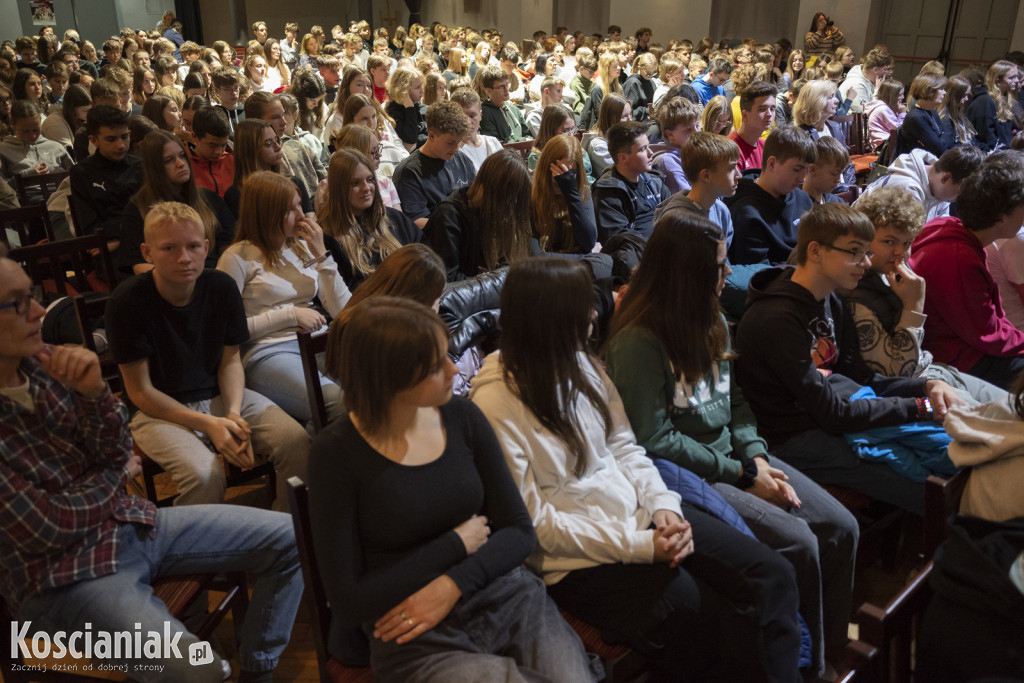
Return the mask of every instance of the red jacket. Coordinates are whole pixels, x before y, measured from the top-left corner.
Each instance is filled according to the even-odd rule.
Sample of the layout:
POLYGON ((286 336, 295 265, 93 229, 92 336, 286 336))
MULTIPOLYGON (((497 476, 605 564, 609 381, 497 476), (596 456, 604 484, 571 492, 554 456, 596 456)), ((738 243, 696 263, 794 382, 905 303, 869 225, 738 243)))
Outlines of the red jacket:
POLYGON ((192 161, 196 184, 217 193, 222 199, 227 189, 233 185, 234 158, 231 152, 226 153, 216 161, 211 162, 192 154, 192 161))
POLYGON ((954 366, 963 371, 968 371, 986 355, 1001 357, 1024 356, 1024 334, 1006 319, 997 285, 990 275, 983 246, 977 237, 955 217, 941 217, 928 222, 914 242, 909 262, 914 271, 926 280, 925 323, 924 346, 933 353, 935 360, 954 366))

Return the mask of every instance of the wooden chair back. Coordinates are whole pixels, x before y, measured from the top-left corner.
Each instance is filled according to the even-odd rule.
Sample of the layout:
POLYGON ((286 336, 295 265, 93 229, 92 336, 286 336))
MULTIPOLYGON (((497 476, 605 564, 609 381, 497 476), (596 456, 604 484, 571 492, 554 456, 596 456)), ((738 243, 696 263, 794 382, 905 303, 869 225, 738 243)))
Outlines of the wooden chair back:
POLYGON ((69 176, 69 172, 62 170, 50 173, 29 175, 15 174, 17 193, 22 206, 38 203, 45 204, 51 195, 56 191, 63 180, 69 176))
POLYGON ((504 143, 502 148, 514 150, 521 158, 525 162, 527 162, 528 157, 533 148, 534 144, 534 140, 525 140, 527 141, 504 143))
POLYGON ((372 671, 368 668, 345 667, 327 652, 327 637, 330 631, 331 610, 321 576, 312 536, 309 508, 309 497, 307 485, 298 477, 291 477, 288 481, 288 493, 296 539, 306 591, 313 608, 311 623, 318 666, 320 683, 359 683, 372 681, 372 671))
POLYGON ((856 680, 871 683, 912 683, 914 669, 913 644, 919 631, 922 618, 933 593, 929 581, 933 566, 930 561, 919 574, 908 582, 906 586, 884 608, 866 603, 857 611, 856 620, 859 626, 859 640, 876 649, 879 654, 871 660, 877 662, 867 668, 870 675, 856 680))
POLYGON ((946 539, 948 530, 947 519, 958 512, 963 493, 970 475, 970 469, 963 469, 948 480, 931 474, 925 482, 925 508, 923 542, 923 555, 925 563, 931 561, 937 548, 946 539))
POLYGON ((319 369, 317 362, 317 355, 325 351, 328 335, 326 331, 314 334, 301 331, 297 335, 303 371, 312 418, 314 433, 319 433, 329 422, 328 414, 320 382, 319 369))
POLYGON ((16 246, 11 243, 8 231, 12 232, 17 238, 18 246, 30 246, 46 241, 55 241, 54 231, 45 205, 37 204, 0 211, 0 241, 10 248, 16 246))
POLYGON ((18 248, 10 251, 9 258, 22 264, 34 284, 41 286, 48 292, 69 296, 86 291, 109 291, 116 283, 115 273, 105 237, 101 229, 91 235, 18 248))

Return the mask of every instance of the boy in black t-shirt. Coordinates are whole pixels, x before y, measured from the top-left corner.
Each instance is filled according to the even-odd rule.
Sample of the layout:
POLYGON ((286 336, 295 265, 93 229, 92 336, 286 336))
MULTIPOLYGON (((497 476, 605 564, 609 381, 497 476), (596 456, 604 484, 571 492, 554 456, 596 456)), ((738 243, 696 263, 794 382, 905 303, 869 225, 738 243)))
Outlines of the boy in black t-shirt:
POLYGON ((154 269, 123 282, 111 296, 105 315, 113 354, 120 367, 128 396, 139 409, 130 424, 133 437, 146 454, 170 473, 178 485, 177 505, 223 502, 225 474, 213 451, 230 463, 246 469, 254 464, 254 449, 276 465, 278 489, 274 509, 287 510, 286 482, 290 475, 305 475, 310 439, 304 429, 286 413, 260 394, 247 390, 238 347, 250 337, 241 298, 233 280, 217 270, 203 270, 209 244, 196 211, 183 204, 168 202, 155 205, 146 216, 142 254, 154 269))
POLYGON ((470 185, 477 172, 471 160, 459 151, 459 146, 469 130, 469 122, 460 104, 445 101, 432 104, 425 115, 428 131, 428 139, 419 149, 415 150, 395 168, 393 180, 401 202, 402 211, 407 215, 421 228, 426 225, 431 210, 455 190, 470 185))

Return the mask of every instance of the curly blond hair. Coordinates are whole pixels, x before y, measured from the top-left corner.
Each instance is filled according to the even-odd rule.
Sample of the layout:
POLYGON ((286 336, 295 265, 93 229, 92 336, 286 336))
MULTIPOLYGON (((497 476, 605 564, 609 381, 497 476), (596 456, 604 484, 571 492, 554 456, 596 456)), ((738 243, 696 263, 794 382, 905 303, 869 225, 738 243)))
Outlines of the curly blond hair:
POLYGON ((860 198, 854 207, 869 218, 876 229, 888 228, 915 236, 920 232, 925 221, 926 215, 923 205, 908 191, 899 187, 884 187, 860 198))

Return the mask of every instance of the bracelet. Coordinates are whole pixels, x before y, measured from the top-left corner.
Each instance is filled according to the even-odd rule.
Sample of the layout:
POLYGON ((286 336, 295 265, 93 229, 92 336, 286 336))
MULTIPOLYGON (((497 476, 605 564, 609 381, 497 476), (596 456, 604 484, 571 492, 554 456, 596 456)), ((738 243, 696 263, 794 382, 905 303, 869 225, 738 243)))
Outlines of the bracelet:
POLYGON ((325 251, 321 256, 313 258, 307 261, 303 262, 303 268, 309 268, 317 264, 324 262, 330 253, 325 251))
POLYGON ((928 420, 932 419, 934 413, 932 405, 929 398, 914 398, 917 405, 917 414, 918 420, 928 420))

